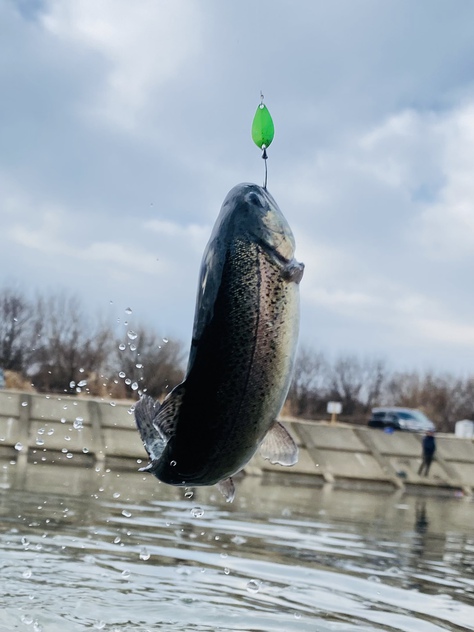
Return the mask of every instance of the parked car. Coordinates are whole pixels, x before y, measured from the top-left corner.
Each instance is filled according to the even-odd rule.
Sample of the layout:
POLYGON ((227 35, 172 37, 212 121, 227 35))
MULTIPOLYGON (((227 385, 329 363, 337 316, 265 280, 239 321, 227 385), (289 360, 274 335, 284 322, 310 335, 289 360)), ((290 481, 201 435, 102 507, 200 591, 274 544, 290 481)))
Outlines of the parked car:
POLYGON ((370 427, 381 428, 390 428, 396 430, 403 430, 417 432, 422 432, 435 431, 435 427, 432 421, 424 415, 421 411, 414 409, 395 407, 385 407, 383 408, 376 408, 372 409, 372 414, 368 424, 370 427))

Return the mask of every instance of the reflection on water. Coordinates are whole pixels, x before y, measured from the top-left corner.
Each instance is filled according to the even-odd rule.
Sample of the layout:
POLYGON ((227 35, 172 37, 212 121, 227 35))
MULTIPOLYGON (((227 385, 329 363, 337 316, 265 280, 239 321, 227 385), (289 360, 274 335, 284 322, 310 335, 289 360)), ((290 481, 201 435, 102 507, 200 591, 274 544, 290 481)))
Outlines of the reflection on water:
POLYGON ((87 630, 150 632, 155 630, 268 632, 281 631, 381 631, 433 632, 443 630, 474 630, 474 504, 468 499, 419 497, 295 486, 290 475, 270 480, 250 477, 239 480, 236 500, 229 506, 214 489, 181 490, 165 486, 152 477, 141 473, 29 464, 23 471, 11 463, 0 464, 0 631, 71 632, 87 630))

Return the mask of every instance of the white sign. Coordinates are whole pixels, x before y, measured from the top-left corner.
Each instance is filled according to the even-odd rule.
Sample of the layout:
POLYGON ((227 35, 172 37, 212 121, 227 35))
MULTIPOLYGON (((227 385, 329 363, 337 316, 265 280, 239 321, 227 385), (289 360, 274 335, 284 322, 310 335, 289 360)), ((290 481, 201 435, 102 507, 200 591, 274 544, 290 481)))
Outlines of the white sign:
POLYGON ((332 401, 327 403, 327 412, 331 414, 340 414, 342 411, 342 403, 340 402, 334 402, 332 401))

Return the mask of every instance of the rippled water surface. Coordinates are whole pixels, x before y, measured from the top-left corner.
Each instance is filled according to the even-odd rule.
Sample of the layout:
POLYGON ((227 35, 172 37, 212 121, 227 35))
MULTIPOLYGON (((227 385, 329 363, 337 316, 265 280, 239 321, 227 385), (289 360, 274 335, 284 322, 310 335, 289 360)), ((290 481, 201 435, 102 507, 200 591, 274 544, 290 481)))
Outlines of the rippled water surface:
POLYGON ((466 498, 401 496, 391 492, 373 493, 294 485, 290 474, 269 480, 249 476, 238 481, 236 501, 229 506, 214 489, 198 489, 192 493, 160 484, 153 477, 133 471, 112 471, 40 464, 23 468, 6 462, 0 468, 0 632, 23 630, 32 632, 102 630, 110 632, 185 631, 391 631, 433 632, 443 630, 474 630, 474 503, 466 498))

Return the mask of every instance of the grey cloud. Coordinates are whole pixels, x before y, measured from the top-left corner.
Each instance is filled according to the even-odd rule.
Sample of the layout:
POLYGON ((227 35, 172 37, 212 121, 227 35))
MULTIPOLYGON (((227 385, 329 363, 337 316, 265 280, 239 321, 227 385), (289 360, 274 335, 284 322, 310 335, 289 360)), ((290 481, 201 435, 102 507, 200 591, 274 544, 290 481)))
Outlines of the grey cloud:
MULTIPOLYGON (((200 254, 187 229, 192 223, 202 237, 211 225, 228 190, 239 181, 262 181, 263 167, 259 152, 250 139, 250 126, 261 88, 276 122, 276 137, 269 153, 269 186, 291 223, 308 265, 302 287, 303 307, 302 338, 332 350, 350 350, 390 356, 395 363, 424 362, 450 367, 469 366, 459 343, 443 341, 442 322, 467 335, 473 306, 469 290, 472 256, 466 251, 453 258, 458 233, 453 233, 445 258, 435 256, 453 197, 443 198, 454 166, 445 160, 449 137, 456 124, 456 111, 473 96, 470 62, 474 56, 473 5, 469 2, 375 2, 307 2, 273 1, 225 3, 216 0, 197 2, 196 45, 164 83, 144 78, 138 107, 132 98, 117 104, 117 116, 104 117, 103 100, 114 64, 129 63, 125 49, 112 58, 109 49, 77 39, 58 37, 43 25, 51 5, 47 0, 33 5, 0 4, 0 81, 7 97, 0 102, 0 134, 4 145, 0 157, 0 214, 4 230, 0 236, 0 265, 6 280, 13 260, 16 277, 32 287, 73 286, 93 305, 126 304, 161 328, 189 338, 200 254), (431 338, 418 335, 422 317, 432 318, 431 338), (175 236, 159 232, 168 221, 177 227, 175 236), (399 132, 389 126, 407 117, 399 132), (440 220, 432 219, 436 203, 440 220)), ((145 58, 147 72, 155 72, 145 47, 134 52, 136 63, 145 58)), ((466 140, 465 155, 472 151, 472 141, 466 140)))

